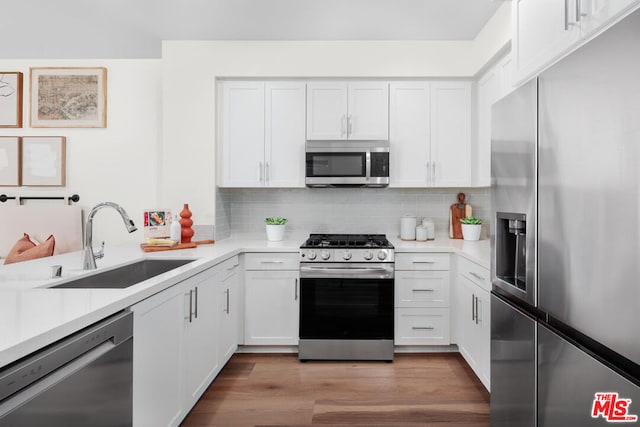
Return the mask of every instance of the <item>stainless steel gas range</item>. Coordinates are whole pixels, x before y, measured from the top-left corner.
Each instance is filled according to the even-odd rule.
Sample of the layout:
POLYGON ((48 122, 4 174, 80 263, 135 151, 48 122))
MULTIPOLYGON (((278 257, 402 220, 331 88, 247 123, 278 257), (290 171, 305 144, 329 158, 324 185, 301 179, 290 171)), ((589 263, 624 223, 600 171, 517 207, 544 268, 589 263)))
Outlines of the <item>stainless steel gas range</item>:
POLYGON ((394 248, 384 235, 312 234, 300 248, 300 321, 299 360, 393 360, 394 348, 394 248))

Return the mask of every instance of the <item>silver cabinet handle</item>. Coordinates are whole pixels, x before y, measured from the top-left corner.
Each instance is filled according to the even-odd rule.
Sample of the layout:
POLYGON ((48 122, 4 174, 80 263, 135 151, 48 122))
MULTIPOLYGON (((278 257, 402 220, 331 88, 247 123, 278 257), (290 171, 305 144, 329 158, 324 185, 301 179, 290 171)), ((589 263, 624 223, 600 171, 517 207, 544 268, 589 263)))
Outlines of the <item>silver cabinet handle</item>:
POLYGON ((197 320, 198 314, 198 288, 196 285, 195 289, 195 293, 194 291, 195 297, 195 307, 194 318, 196 318, 197 320))
POLYGON ((269 184, 269 162, 265 162, 265 183, 269 184))
MULTIPOLYGON (((565 0, 565 31, 569 31, 569 27, 577 25, 577 22, 573 22, 569 21, 569 0, 565 0)), ((578 7, 577 5, 576 8, 578 7)), ((576 18, 579 20, 577 17, 576 18)))
POLYGON ((475 295, 472 294, 472 302, 471 307, 472 317, 472 321, 475 321, 475 306, 474 308, 475 302, 475 295))
POLYGON ((228 315, 230 311, 230 297, 229 293, 230 293, 229 289, 227 288, 225 292, 226 294, 226 309, 225 311, 228 315))
POLYGON ((422 327, 418 326, 412 326, 412 329, 415 330, 434 330, 435 328, 431 326, 422 327))
POLYGON ((587 13, 583 12, 582 9, 582 0, 576 0, 576 21, 579 22, 580 22, 582 17, 586 17, 587 15, 587 13))
POLYGON ((433 292, 436 290, 432 289, 412 289, 413 292, 433 292))
POLYGON ((238 265, 236 265, 238 264, 234 265, 230 267, 229 267, 225 270, 230 271, 231 271, 235 269, 238 265))
POLYGON ((433 264, 437 262, 434 261, 412 261, 413 264, 433 264))
POLYGON ((345 123, 346 119, 346 115, 342 115, 341 120, 341 136, 345 135, 345 127, 346 129, 345 123))
POLYGON ((184 296, 189 296, 189 315, 187 316, 185 316, 185 320, 188 319, 190 324, 192 322, 193 304, 192 293, 193 295, 193 290, 189 290, 189 292, 184 294, 186 295, 184 296))
POLYGON ((353 126, 352 117, 350 113, 347 117, 347 135, 350 136, 353 132, 353 126))
POLYGON ((294 300, 298 301, 298 278, 295 278, 295 289, 294 300))
POLYGON ((478 314, 478 299, 477 297, 473 297, 475 298, 475 322, 477 325, 479 321, 478 314))
POLYGON ((261 261, 261 264, 280 264, 284 263, 284 261, 278 260, 267 260, 265 261, 261 261))
POLYGON ((432 185, 436 185, 436 163, 434 160, 432 163, 432 185))
POLYGON ((470 275, 482 281, 485 281, 485 279, 481 276, 474 272, 469 272, 470 275))
POLYGON ((259 162, 259 182, 262 183, 263 181, 263 163, 261 162, 259 162))
POLYGON ((426 176, 427 185, 431 184, 430 169, 431 169, 430 166, 431 162, 429 160, 426 164, 426 170, 427 178, 426 176))

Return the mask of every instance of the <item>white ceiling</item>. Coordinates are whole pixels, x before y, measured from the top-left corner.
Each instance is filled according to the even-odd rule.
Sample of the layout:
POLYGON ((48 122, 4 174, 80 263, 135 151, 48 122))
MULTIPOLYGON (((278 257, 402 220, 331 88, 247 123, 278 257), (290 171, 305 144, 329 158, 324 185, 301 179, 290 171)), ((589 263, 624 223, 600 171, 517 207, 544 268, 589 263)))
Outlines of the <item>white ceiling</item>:
POLYGON ((0 58, 154 58, 161 57, 161 40, 430 40, 469 40, 474 38, 502 3, 495 0, 11 0, 4 3, 2 12, 3 18, 0 24, 0 58))

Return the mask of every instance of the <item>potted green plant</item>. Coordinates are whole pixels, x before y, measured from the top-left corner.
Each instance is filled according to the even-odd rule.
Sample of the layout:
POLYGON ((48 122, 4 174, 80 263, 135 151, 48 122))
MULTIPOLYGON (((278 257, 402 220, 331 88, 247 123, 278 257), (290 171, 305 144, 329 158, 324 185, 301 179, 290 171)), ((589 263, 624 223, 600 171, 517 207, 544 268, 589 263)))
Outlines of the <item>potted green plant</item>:
POLYGON ((285 224, 289 221, 283 217, 276 217, 268 217, 265 219, 267 238, 270 241, 280 241, 283 239, 285 228, 285 224))
POLYGON ((472 217, 465 217, 460 219, 463 237, 464 240, 468 240, 475 241, 480 239, 482 221, 480 218, 472 217))

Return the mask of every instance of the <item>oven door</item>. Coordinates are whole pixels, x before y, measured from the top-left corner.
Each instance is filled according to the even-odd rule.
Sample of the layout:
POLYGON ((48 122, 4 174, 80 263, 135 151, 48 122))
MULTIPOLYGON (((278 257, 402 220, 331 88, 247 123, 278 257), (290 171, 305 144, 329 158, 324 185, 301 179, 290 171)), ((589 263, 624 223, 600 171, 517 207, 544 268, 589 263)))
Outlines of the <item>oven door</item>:
POLYGON ((300 306, 300 339, 377 340, 394 340, 394 282, 392 266, 371 264, 358 267, 345 267, 338 264, 324 264, 317 266, 301 267, 300 306))

